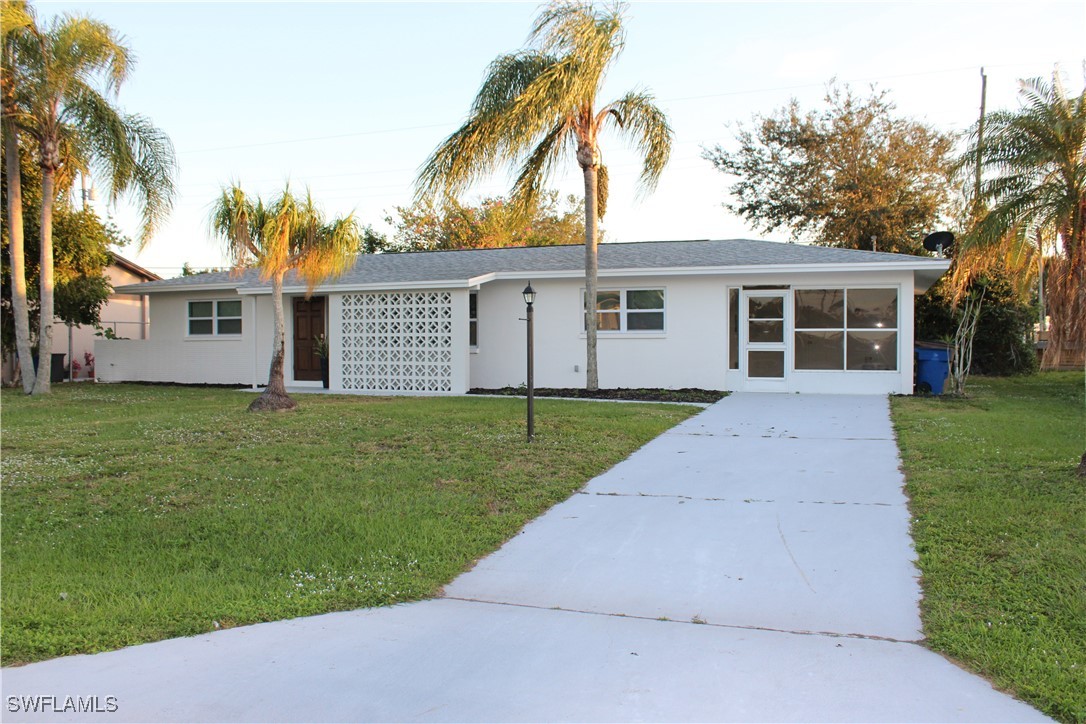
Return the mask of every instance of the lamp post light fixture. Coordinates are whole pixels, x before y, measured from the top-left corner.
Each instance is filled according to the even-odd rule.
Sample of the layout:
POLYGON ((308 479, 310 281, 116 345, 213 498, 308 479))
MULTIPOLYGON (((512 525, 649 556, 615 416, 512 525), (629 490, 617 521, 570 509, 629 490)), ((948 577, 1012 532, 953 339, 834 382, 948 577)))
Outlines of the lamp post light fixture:
POLYGON ((534 436, 534 327, 534 305, 536 293, 529 282, 522 293, 526 306, 527 338, 527 442, 532 443, 534 436))

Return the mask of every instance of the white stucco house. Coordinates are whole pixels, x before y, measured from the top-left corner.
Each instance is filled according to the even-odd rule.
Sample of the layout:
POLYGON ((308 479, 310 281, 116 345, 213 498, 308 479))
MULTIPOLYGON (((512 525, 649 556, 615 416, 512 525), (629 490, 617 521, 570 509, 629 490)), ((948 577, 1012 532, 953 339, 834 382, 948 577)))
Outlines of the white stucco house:
MULTIPOLYGON (((913 301, 947 271, 949 260, 751 240, 603 244, 599 248, 599 379, 601 388, 650 387, 824 393, 910 393, 913 385, 913 301)), ((536 385, 544 388, 585 386, 584 253, 582 245, 369 255, 361 255, 349 272, 318 287, 307 300, 304 286, 288 278, 286 288, 286 382, 290 387, 321 386, 319 362, 313 354, 313 339, 326 333, 330 351, 331 391, 380 394, 462 394, 472 388, 494 388, 525 383, 525 307, 521 293, 529 280, 537 293, 535 308, 536 385)), ((150 303, 151 338, 96 341, 99 380, 264 385, 271 356, 272 314, 270 286, 249 270, 243 274, 213 273, 119 287, 118 292, 148 296, 150 303)))

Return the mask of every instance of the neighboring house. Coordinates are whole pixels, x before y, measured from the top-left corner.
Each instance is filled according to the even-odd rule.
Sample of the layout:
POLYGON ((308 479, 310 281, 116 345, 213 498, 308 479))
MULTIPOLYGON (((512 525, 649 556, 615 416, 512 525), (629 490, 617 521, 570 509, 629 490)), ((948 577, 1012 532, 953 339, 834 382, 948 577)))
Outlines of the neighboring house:
MULTIPOLYGON (((910 393, 913 385, 913 301, 946 271, 950 260, 761 241, 733 240, 604 244, 599 246, 599 379, 601 388, 646 387, 845 393, 910 393)), ((317 288, 308 300, 299 281, 286 280, 286 382, 293 387, 320 386, 320 365, 312 353, 314 339, 326 333, 330 351, 330 386, 333 391, 384 394, 461 394, 472 388, 494 388, 525 383, 525 306, 520 292, 530 280, 538 295, 535 304, 536 385, 543 387, 585 386, 584 251, 582 245, 363 255, 346 274, 317 288)), ((150 340, 96 341, 99 380, 262 385, 267 379, 272 343, 271 287, 252 269, 239 276, 216 273, 138 284, 118 291, 150 296, 154 335, 150 340)))
MULTIPOLYGON (((104 271, 114 290, 100 312, 100 325, 103 330, 108 329, 118 337, 140 340, 147 339, 149 335, 149 305, 147 296, 139 293, 120 293, 115 290, 119 287, 135 285, 144 282, 162 280, 159 276, 114 253, 113 261, 104 271)), ((93 327, 73 326, 69 328, 63 321, 56 319, 53 330, 53 352, 65 354, 65 369, 69 372, 74 371, 68 366, 73 359, 81 368, 75 375, 75 379, 88 379, 96 370, 86 364, 86 354, 93 354, 96 336, 101 331, 93 327)), ((14 361, 5 358, 2 369, 4 384, 10 383, 14 377, 14 361)))

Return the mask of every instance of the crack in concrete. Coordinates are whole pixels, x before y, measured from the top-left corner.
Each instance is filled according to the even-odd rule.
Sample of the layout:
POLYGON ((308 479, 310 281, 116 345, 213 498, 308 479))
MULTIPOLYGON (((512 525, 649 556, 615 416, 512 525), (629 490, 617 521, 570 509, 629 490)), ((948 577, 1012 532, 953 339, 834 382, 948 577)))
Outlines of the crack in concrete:
POLYGON ((519 603, 458 596, 441 595, 441 599, 488 605, 506 606, 547 611, 558 611, 586 615, 620 618, 697 626, 703 626, 729 629, 759 631, 792 635, 877 641, 883 642, 923 646, 923 639, 909 640, 871 634, 785 629, 763 626, 709 622, 701 619, 697 621, 672 619, 667 617, 655 617, 633 614, 616 613, 568 608, 560 606, 544 606, 535 604, 519 603))
POLYGON ((813 593, 817 594, 817 592, 806 576, 805 573, 795 557, 788 544, 782 529, 779 515, 776 516, 777 523, 777 527, 781 541, 792 562, 807 586, 813 593))

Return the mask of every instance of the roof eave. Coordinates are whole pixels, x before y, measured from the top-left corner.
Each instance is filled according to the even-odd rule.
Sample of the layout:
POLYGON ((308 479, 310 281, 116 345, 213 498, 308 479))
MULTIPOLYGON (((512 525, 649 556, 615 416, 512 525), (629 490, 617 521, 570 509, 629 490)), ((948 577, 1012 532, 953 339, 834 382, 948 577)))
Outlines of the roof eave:
POLYGON ((134 294, 138 295, 162 293, 171 293, 195 291, 209 291, 238 290, 240 282, 234 282, 198 284, 189 284, 170 286, 149 286, 155 282, 125 285, 114 288, 115 292, 123 294, 134 294))

